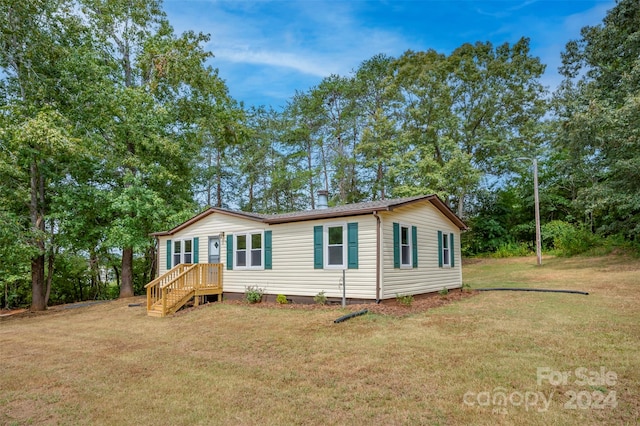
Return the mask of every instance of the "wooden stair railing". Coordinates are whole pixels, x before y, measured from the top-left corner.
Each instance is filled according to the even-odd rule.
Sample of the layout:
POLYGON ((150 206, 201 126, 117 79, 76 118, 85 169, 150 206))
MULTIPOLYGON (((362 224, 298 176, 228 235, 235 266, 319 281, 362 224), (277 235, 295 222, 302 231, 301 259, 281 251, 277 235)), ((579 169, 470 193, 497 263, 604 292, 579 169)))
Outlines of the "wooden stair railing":
POLYGON ((147 311, 149 315, 158 316, 163 316, 174 313, 196 295, 196 303, 199 295, 215 294, 222 295, 222 264, 181 264, 144 286, 147 290, 147 311))
POLYGON ((179 275, 181 274, 187 265, 183 264, 179 264, 162 275, 145 285, 145 289, 147 290, 147 310, 151 309, 152 305, 161 300, 162 296, 162 286, 168 283, 173 280, 179 275))

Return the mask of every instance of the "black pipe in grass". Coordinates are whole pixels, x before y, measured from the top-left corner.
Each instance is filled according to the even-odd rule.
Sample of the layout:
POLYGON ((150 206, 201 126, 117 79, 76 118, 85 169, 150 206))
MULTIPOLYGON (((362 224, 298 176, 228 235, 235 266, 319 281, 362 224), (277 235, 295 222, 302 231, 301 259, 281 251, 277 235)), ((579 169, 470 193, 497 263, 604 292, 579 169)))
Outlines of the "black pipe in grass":
POLYGON ((366 314, 368 311, 368 309, 363 309, 363 310, 350 313, 340 317, 335 320, 334 319, 334 323, 339 323, 355 317, 358 316, 366 314))
POLYGON ((539 292, 562 293, 578 294, 585 295, 589 295, 589 293, 581 291, 573 290, 560 290, 548 289, 526 288, 478 288, 474 290, 481 291, 516 291, 539 292))

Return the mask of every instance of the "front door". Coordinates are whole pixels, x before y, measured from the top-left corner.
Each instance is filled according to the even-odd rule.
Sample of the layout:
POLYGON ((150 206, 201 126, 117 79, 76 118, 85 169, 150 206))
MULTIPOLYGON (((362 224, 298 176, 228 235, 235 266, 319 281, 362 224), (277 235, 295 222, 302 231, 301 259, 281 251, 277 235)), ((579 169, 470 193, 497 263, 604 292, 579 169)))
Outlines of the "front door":
POLYGON ((209 237, 209 249, 208 254, 209 252, 208 263, 220 263, 220 239, 217 235, 216 237, 209 237))

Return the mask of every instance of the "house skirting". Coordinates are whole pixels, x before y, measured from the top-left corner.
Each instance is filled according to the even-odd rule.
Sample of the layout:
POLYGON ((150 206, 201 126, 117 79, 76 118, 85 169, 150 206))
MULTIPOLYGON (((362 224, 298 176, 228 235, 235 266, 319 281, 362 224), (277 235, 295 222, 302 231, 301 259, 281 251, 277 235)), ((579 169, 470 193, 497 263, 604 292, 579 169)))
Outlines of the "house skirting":
MULTIPOLYGON (((288 303, 303 304, 314 304, 316 303, 313 296, 287 296, 288 303)), ((245 293, 229 292, 223 292, 223 300, 245 300, 245 293)), ((376 299, 347 298, 346 301, 348 305, 363 304, 369 304, 376 303, 376 299)), ((262 300, 263 302, 276 303, 277 295, 271 294, 264 294, 262 300)), ((332 297, 327 297, 327 304, 332 305, 340 305, 342 302, 342 298, 332 297)))

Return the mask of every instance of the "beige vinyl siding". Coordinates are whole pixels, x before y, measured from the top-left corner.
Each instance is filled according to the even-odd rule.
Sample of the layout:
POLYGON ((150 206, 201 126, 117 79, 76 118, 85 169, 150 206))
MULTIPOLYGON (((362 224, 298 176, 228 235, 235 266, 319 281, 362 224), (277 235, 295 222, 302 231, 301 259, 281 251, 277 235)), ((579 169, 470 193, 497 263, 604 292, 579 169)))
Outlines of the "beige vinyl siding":
MULTIPOLYGON (((199 237, 199 263, 206 263, 208 258, 208 237, 225 233, 225 237, 221 239, 221 262, 226 264, 226 235, 242 232, 265 230, 272 230, 272 270, 227 270, 225 265, 223 273, 223 286, 225 292, 243 293, 247 286, 258 286, 264 289, 267 294, 283 294, 289 296, 314 296, 323 290, 328 297, 342 297, 342 290, 339 286, 343 270, 335 269, 314 269, 314 247, 313 234, 314 226, 329 224, 337 224, 358 222, 358 269, 346 269, 346 294, 348 298, 375 299, 376 293, 376 219, 371 215, 343 218, 297 222, 273 225, 218 213, 214 213, 171 236, 159 237, 159 274, 166 272, 166 240, 199 237)), ((345 250, 347 249, 345 235, 345 250)))
POLYGON ((458 288, 462 286, 462 279, 460 249, 460 230, 454 225, 438 210, 427 201, 397 208, 390 212, 382 212, 382 235, 383 257, 381 298, 386 299, 402 295, 417 294, 438 291, 444 288, 458 288), (418 267, 407 269, 394 268, 393 222, 417 227, 418 253, 418 267), (439 267, 438 258, 438 231, 455 234, 454 260, 455 267, 439 267))
MULTIPOLYGON (((261 230, 268 229, 265 224, 260 222, 228 215, 214 213, 209 215, 188 227, 170 236, 163 236, 159 238, 159 275, 166 273, 166 242, 169 238, 172 241, 180 239, 191 239, 195 237, 199 237, 198 245, 199 255, 199 263, 208 263, 208 238, 211 236, 220 236, 223 232, 225 235, 236 232, 244 232, 254 230, 261 230)), ((222 237, 221 240, 222 247, 220 253, 221 262, 226 263, 226 237, 222 237)))

